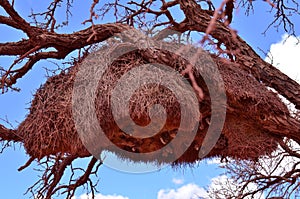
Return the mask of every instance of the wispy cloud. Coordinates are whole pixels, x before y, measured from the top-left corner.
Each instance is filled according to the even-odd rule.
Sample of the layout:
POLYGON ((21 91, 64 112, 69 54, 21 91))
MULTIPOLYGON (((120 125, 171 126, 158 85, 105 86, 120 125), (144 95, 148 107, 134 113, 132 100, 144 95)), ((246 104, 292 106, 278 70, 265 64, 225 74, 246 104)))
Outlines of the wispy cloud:
POLYGON ((207 192, 202 188, 195 184, 191 183, 186 185, 185 185, 177 189, 163 189, 159 190, 157 197, 157 199, 181 199, 186 198, 190 199, 207 198, 207 192))
POLYGON ((184 183, 184 179, 182 178, 173 178, 172 181, 174 184, 179 185, 184 183))
MULTIPOLYGON (((103 195, 99 193, 100 194, 96 194, 95 197, 95 199, 128 199, 130 198, 120 195, 115 195, 117 194, 111 195, 103 195)), ((88 199, 92 198, 90 193, 89 195, 85 194, 84 194, 78 197, 72 197, 72 199, 88 199)))

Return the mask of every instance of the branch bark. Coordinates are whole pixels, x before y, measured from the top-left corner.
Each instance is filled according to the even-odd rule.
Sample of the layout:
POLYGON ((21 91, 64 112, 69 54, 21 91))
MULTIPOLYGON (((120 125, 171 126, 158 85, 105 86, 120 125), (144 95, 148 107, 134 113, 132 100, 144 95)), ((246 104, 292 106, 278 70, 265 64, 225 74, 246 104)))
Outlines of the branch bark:
POLYGON ((5 43, 0 44, 0 55, 21 55, 21 57, 14 62, 2 77, 0 80, 0 88, 4 89, 5 88, 13 86, 17 81, 18 79, 23 77, 34 65, 36 63, 41 60, 50 58, 59 59, 63 59, 70 53, 77 49, 80 49, 86 46, 99 42, 103 41, 117 33, 119 33, 130 28, 128 25, 120 24, 106 24, 102 25, 96 25, 80 31, 70 34, 59 34, 52 32, 46 32, 41 29, 39 29, 40 34, 35 35, 28 39, 17 42, 13 42, 5 43), (17 69, 13 69, 16 64, 20 61, 27 58, 29 60, 21 67, 17 69), (56 48, 56 51, 38 52, 44 50, 51 47, 56 48), (91 35, 94 37, 91 40, 91 35))
POLYGON ((16 133, 16 130, 10 129, 7 128, 0 124, 0 141, 9 141, 18 142, 22 142, 23 139, 16 133))
MULTIPOLYGON (((295 105, 298 110, 300 107, 300 87, 298 83, 292 79, 270 64, 264 61, 242 38, 237 35, 233 35, 231 30, 222 23, 220 21, 216 21, 214 25, 214 29, 210 32, 209 32, 211 36, 221 42, 226 46, 228 50, 232 52, 235 57, 235 61, 240 64, 240 66, 254 76, 257 80, 265 83, 265 85, 273 88, 278 91, 279 94, 283 96, 295 105)), ((201 8, 198 4, 193 1, 185 0, 181 0, 179 1, 182 11, 185 13, 186 19, 177 26, 179 27, 173 27, 169 28, 180 32, 193 31, 206 32, 211 22, 211 16, 205 12, 202 12, 201 8)))

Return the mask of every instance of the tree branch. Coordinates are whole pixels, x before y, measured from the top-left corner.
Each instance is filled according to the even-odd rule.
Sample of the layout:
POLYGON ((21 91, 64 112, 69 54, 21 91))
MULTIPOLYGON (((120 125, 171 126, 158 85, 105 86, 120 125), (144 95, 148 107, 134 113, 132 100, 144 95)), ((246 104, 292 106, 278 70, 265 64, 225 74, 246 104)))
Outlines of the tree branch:
POLYGON ((77 49, 80 49, 91 44, 103 41, 117 33, 119 33, 130 28, 128 25, 120 24, 107 24, 103 25, 96 25, 80 31, 70 34, 59 34, 51 32, 44 32, 26 40, 21 41, 17 42, 12 42, 0 44, 0 55, 21 55, 21 57, 15 60, 8 70, 3 74, 0 80, 0 88, 4 90, 6 88, 13 86, 19 78, 21 78, 33 67, 35 63, 41 60, 51 58, 57 59, 61 59, 65 58, 68 54, 77 49), (21 68, 13 70, 14 65, 25 58, 29 59, 21 68), (51 47, 55 48, 58 52, 37 52, 45 49, 51 47), (94 35, 92 40, 91 35, 94 35))
MULTIPOLYGON (((274 88, 280 94, 286 98, 295 105, 298 110, 300 107, 300 87, 298 83, 290 78, 279 70, 270 64, 261 59, 259 56, 243 39, 236 35, 233 36, 229 28, 219 21, 215 21, 214 29, 209 33, 212 37, 222 42, 227 48, 233 52, 237 63, 239 63, 242 68, 252 74, 258 81, 262 81, 268 86, 274 88)), ((182 0, 178 2, 180 2, 181 8, 185 14, 186 18, 183 22, 180 23, 178 27, 174 27, 170 28, 180 32, 190 31, 190 30, 202 32, 206 32, 207 28, 209 25, 211 17, 206 13, 201 11, 201 7, 193 1, 182 0)))
POLYGON ((1 0, 0 2, 0 6, 4 9, 14 22, 15 25, 18 24, 17 26, 14 26, 18 29, 22 30, 24 32, 30 37, 31 37, 37 34, 37 32, 38 28, 32 26, 17 13, 13 7, 9 2, 8 0, 1 0))
POLYGON ((0 141, 9 141, 18 142, 22 142, 23 139, 16 133, 16 130, 8 129, 2 125, 0 123, 0 141))

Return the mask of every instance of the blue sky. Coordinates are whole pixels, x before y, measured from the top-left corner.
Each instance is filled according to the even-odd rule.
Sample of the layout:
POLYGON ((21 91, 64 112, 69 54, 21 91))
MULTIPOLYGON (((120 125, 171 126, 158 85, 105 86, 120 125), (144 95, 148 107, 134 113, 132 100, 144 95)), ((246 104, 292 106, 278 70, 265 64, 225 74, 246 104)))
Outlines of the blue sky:
MULTIPOLYGON (((168 196, 163 196, 163 193, 179 192, 181 187, 195 189, 192 185, 200 187, 205 187, 209 185, 212 179, 222 173, 217 164, 208 164, 205 160, 191 168, 190 167, 173 169, 169 167, 163 169, 159 171, 143 174, 134 174, 117 171, 104 166, 101 167, 98 174, 100 180, 97 188, 103 196, 102 198, 109 198, 108 195, 121 195, 133 199, 147 199, 158 198, 158 193, 161 192, 161 199, 170 199, 172 194, 168 196)), ((268 31, 266 36, 261 34, 272 19, 272 15, 266 12, 269 8, 268 4, 261 1, 254 1, 255 13, 247 17, 244 14, 245 9, 239 9, 235 14, 232 25, 245 40, 263 57, 265 56, 258 49, 258 47, 267 52, 268 52, 272 44, 279 43, 275 49, 276 52, 285 56, 276 62, 282 62, 288 54, 280 53, 280 50, 285 43, 281 43, 284 32, 281 30, 277 31, 272 28, 268 31)), ((24 198, 29 198, 29 195, 23 195, 27 188, 35 182, 38 178, 39 173, 33 169, 37 168, 35 163, 23 171, 18 173, 17 169, 27 161, 28 157, 21 146, 17 145, 7 149, 0 156, 0 198, 9 198, 13 199, 24 198)), ((15 126, 24 119, 27 112, 32 95, 39 86, 46 80, 44 67, 56 68, 53 64, 47 61, 42 61, 35 65, 34 69, 22 79, 18 81, 17 86, 21 88, 21 92, 9 92, 0 96, 0 118, 6 118, 15 126)), ((87 27, 80 23, 88 18, 89 3, 84 3, 81 1, 75 1, 72 17, 68 28, 61 29, 63 31, 72 32, 87 27)), ((23 0, 21 1, 16 1, 16 8, 23 17, 27 17, 30 11, 30 7, 37 9, 45 8, 47 1, 39 1, 38 4, 32 0, 23 0)), ((19 40, 24 36, 21 32, 8 28, 4 25, 0 25, 0 42, 13 41, 19 40)), ((7 65, 10 58, 6 57, 0 57, 0 65, 7 65)), ((294 19, 296 30, 300 23, 299 17, 294 19)), ((87 161, 81 161, 77 164, 83 164, 87 161)), ((292 68, 299 67, 293 64, 292 68)), ((300 48, 295 48, 297 53, 300 48)), ((0 9, 0 15, 4 11, 0 9)), ((76 195, 82 195, 80 191, 76 195)), ((292 65, 293 63, 283 62, 286 63, 292 65)), ((286 47, 286 52, 290 49, 286 47)), ((2 120, 0 124, 5 124, 2 120)), ((103 23, 101 20, 96 22, 103 23)), ((218 6, 218 3, 214 5, 218 6)), ((174 195, 173 199, 176 199, 174 195)))

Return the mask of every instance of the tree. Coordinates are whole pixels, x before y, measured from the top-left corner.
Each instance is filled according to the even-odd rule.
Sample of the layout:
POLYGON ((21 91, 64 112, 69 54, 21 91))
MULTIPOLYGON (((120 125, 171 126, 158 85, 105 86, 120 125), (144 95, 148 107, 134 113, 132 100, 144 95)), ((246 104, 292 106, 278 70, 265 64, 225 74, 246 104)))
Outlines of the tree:
MULTIPOLYGON (((177 135, 180 122, 180 113, 176 112, 180 105, 173 100, 165 100, 163 96, 172 96, 169 90, 163 87, 147 86, 140 89, 140 94, 135 94, 131 102, 131 116, 137 124, 146 125, 150 123, 149 106, 157 103, 153 96, 159 97, 168 114, 165 127, 150 139, 134 138, 119 128, 109 108, 110 95, 105 86, 114 86, 119 78, 136 64, 157 63, 170 66, 178 71, 192 86, 198 97, 199 110, 201 115, 196 135, 188 147, 177 144, 176 148, 163 154, 163 159, 155 155, 145 159, 138 159, 126 153, 118 153, 122 157, 142 161, 171 162, 176 165, 190 163, 199 160, 199 151, 205 142, 205 134, 213 124, 212 106, 214 98, 209 91, 208 84, 201 76, 205 73, 211 73, 212 84, 217 88, 225 87, 227 99, 226 108, 226 116, 223 130, 215 146, 204 158, 219 156, 223 159, 232 158, 236 160, 233 165, 239 168, 231 169, 246 183, 259 183, 259 191, 266 191, 272 194, 276 191, 284 197, 299 191, 299 161, 294 163, 292 169, 275 176, 270 173, 262 175, 256 166, 261 164, 260 160, 261 156, 272 156, 279 145, 286 155, 299 158, 299 153, 290 145, 291 141, 300 144, 300 127, 299 114, 292 114, 278 96, 282 96, 300 110, 300 89, 299 84, 265 61, 230 27, 233 16, 234 4, 243 6, 248 12, 254 9, 252 1, 242 0, 235 2, 231 0, 225 0, 216 8, 210 0, 195 1, 191 0, 157 1, 146 1, 122 3, 118 1, 104 3, 94 0, 90 8, 90 17, 82 23, 91 23, 89 28, 68 34, 60 33, 61 28, 68 25, 73 1, 54 0, 49 2, 49 6, 45 12, 31 13, 31 22, 21 16, 15 8, 15 1, 0 0, 0 5, 7 13, 0 16, 0 23, 25 33, 25 38, 15 42, 0 43, 0 54, 16 57, 10 65, 2 66, 0 84, 3 96, 9 90, 19 91, 15 86, 17 81, 27 75, 37 62, 48 59, 65 59, 69 55, 78 52, 78 56, 73 61, 68 68, 61 70, 59 74, 49 77, 47 81, 36 93, 27 117, 17 129, 10 129, 0 124, 0 138, 5 148, 12 142, 22 143, 30 157, 27 163, 18 170, 24 169, 36 160, 45 166, 44 176, 28 190, 41 197, 50 198, 59 191, 64 191, 69 199, 74 194, 77 188, 85 184, 89 185, 93 194, 95 190, 95 185, 89 176, 96 173, 102 162, 93 157, 82 175, 77 178, 72 175, 68 185, 60 185, 59 183, 67 167, 77 158, 90 157, 92 152, 86 148, 75 127, 72 115, 77 111, 71 108, 74 78, 89 55, 98 50, 103 54, 108 49, 109 53, 117 53, 122 50, 122 45, 111 51, 109 42, 102 46, 97 44, 125 31, 133 32, 131 39, 140 34, 134 34, 135 28, 153 37, 155 41, 162 41, 176 32, 178 40, 164 40, 163 45, 176 44, 181 51, 204 53, 197 51, 195 46, 186 47, 191 32, 199 32, 202 37, 201 43, 204 48, 209 49, 210 57, 216 64, 224 82, 224 86, 206 64, 208 70, 197 70, 185 59, 169 51, 151 47, 137 50, 120 56, 112 63, 107 73, 108 78, 101 80, 99 84, 97 98, 100 102, 96 106, 97 117, 107 136, 118 147, 134 154, 143 154, 157 150, 165 146, 177 135), (106 17, 107 14, 115 18, 114 23, 95 24, 97 19, 106 17), (57 11, 60 6, 65 7, 66 21, 59 23, 57 11), (184 19, 178 22, 172 8, 180 9, 184 14, 184 19), (182 148, 187 149, 173 162, 172 157, 177 155, 176 150, 182 148), (286 183, 286 191, 280 188, 286 183), (244 170, 239 167, 247 165, 244 170)), ((292 35, 296 34, 293 22, 289 18, 290 14, 299 15, 298 3, 294 0, 289 3, 282 0, 266 0, 271 9, 275 10, 274 20, 270 24, 284 29, 288 33, 292 35)), ((237 198, 242 198, 257 192, 247 192, 247 186, 240 186, 237 198)), ((125 128, 128 121, 123 119, 125 128)), ((185 143, 185 138, 181 138, 180 142, 185 143)), ((73 172, 79 168, 71 168, 73 172)))

